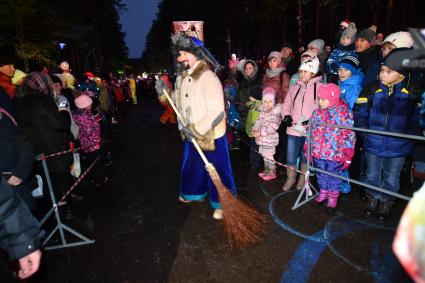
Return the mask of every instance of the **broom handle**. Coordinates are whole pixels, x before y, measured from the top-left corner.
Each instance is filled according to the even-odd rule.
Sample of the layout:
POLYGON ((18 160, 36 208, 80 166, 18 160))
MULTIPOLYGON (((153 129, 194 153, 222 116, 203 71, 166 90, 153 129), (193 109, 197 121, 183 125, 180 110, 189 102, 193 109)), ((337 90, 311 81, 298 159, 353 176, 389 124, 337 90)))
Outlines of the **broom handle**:
MULTIPOLYGON (((181 123, 183 126, 187 126, 186 125, 182 116, 175 105, 168 93, 166 89, 164 87, 163 92, 163 93, 166 97, 168 101, 172 107, 181 123)), ((202 159, 206 166, 211 166, 211 164, 207 159, 204 153, 196 141, 193 137, 190 137, 190 140, 193 144, 196 149, 200 155, 201 159, 202 159)))

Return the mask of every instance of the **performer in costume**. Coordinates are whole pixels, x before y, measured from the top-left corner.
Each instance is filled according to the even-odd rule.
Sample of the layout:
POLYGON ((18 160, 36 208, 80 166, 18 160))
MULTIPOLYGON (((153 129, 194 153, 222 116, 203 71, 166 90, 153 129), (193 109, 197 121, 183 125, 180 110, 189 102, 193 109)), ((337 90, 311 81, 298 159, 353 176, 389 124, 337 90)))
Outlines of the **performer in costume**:
MULTIPOLYGON (((190 135, 195 138, 205 154, 207 159, 214 165, 223 183, 235 196, 236 188, 230 162, 230 159, 226 137, 226 122, 224 116, 224 100, 223 89, 220 81, 216 75, 211 69, 217 70, 220 66, 210 53, 203 45, 202 41, 184 34, 177 34, 172 36, 172 48, 178 63, 183 69, 177 78, 174 99, 178 109, 182 115, 184 126, 179 120, 179 128, 184 137, 184 153, 181 173, 179 201, 186 203, 196 201, 201 201, 209 195, 210 203, 214 211, 213 218, 222 220, 223 216, 216 189, 209 175, 199 154, 187 137, 190 135)), ((162 92, 159 86, 157 92, 162 92)))

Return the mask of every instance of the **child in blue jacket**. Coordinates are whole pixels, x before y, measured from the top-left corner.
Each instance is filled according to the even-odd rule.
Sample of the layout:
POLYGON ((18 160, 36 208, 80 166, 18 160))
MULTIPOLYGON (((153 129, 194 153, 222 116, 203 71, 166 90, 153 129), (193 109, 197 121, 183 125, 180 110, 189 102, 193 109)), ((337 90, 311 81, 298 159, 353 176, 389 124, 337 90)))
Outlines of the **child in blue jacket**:
MULTIPOLYGON (((419 129, 419 120, 418 95, 411 90, 415 89, 408 84, 408 74, 402 70, 388 65, 389 59, 393 55, 403 50, 400 48, 392 51, 384 60, 381 66, 379 77, 379 83, 373 88, 368 87, 362 92, 361 97, 367 99, 367 114, 364 127, 369 129, 395 133, 408 134, 417 134, 419 129)), ((366 182, 371 185, 377 186, 392 192, 398 192, 400 187, 400 175, 406 156, 411 154, 413 147, 413 141, 408 139, 376 134, 367 134, 363 146, 365 152, 367 163, 366 182)), ((368 216, 377 212, 379 220, 386 220, 396 197, 367 188, 367 194, 366 215, 368 216)))

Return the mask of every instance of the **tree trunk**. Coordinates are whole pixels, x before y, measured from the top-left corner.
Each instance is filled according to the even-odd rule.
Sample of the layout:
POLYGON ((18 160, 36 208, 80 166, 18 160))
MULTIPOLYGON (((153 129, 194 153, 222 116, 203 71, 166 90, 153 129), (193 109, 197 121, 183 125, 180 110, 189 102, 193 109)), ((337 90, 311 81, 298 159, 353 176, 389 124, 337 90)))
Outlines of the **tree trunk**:
POLYGON ((316 38, 319 37, 320 18, 320 5, 321 1, 320 0, 316 0, 316 7, 315 24, 315 36, 316 38))
POLYGON ((297 34, 298 40, 298 47, 301 47, 303 44, 302 24, 302 0, 298 0, 297 15, 297 20, 298 30, 297 34))
POLYGON ((388 0, 387 5, 388 5, 387 8, 386 12, 385 27, 384 32, 385 30, 385 34, 388 34, 390 30, 391 18, 393 10, 394 2, 394 0, 388 0))

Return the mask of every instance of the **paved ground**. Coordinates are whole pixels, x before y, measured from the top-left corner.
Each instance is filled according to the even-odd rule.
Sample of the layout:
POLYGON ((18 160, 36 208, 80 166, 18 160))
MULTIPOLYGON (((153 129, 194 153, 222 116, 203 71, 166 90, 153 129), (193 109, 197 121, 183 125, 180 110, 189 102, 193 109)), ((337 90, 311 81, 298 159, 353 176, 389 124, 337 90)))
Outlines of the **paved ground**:
POLYGON ((111 170, 111 182, 102 188, 88 192, 81 211, 89 215, 83 223, 68 223, 85 235, 96 240, 96 244, 45 252, 42 271, 31 282, 212 282, 410 282, 391 252, 391 243, 398 218, 405 203, 398 203, 393 218, 387 223, 381 224, 374 220, 365 220, 362 215, 362 202, 356 190, 350 194, 342 197, 337 214, 330 214, 323 208, 310 203, 294 211, 290 210, 298 194, 294 192, 286 193, 281 192, 282 178, 266 183, 260 182, 256 174, 245 165, 248 152, 246 148, 231 152, 232 162, 239 193, 258 209, 270 217, 270 222, 266 227, 265 239, 259 244, 238 253, 231 253, 226 244, 221 223, 212 219, 212 211, 207 202, 186 205, 177 202, 180 161, 182 154, 181 140, 175 126, 163 125, 158 122, 161 109, 153 103, 146 103, 128 110, 115 135, 113 144, 114 160, 111 170))

